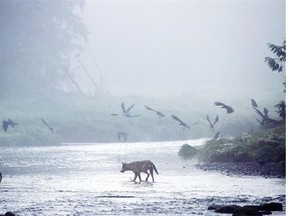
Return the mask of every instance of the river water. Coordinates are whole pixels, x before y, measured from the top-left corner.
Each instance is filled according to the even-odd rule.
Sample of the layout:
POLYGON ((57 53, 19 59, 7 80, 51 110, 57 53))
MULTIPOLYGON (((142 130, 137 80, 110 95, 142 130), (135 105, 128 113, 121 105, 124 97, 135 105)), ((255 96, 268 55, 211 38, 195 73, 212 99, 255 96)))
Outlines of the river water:
MULTIPOLYGON (((0 188, 1 199, 0 206, 0 214, 10 210, 20 216, 43 215, 77 215, 82 216, 105 215, 222 215, 206 209, 210 204, 234 204, 238 205, 259 204, 265 202, 281 202, 286 209, 285 194, 285 179, 244 176, 230 176, 211 171, 201 171, 192 166, 198 161, 182 161, 177 154, 179 149, 184 142, 194 146, 203 144, 205 139, 194 140, 173 142, 105 143, 67 143, 60 146, 44 147, 10 147, 0 148, 0 169, 3 174, 3 178, 0 188), (149 182, 135 183, 131 181, 135 175, 131 172, 120 173, 121 163, 147 159, 154 162, 160 175, 154 173, 155 181, 153 184, 150 177, 149 182)), ((285 212, 273 212, 273 215, 285 215, 285 212)), ((146 178, 146 174, 142 173, 142 179, 146 178)))

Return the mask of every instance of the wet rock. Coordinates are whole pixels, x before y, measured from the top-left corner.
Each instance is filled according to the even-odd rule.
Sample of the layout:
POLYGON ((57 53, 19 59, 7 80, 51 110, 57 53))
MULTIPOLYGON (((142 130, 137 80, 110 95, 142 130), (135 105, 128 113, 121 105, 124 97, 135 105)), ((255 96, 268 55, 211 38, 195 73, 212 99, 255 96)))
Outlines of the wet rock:
POLYGON ((261 216, 264 215, 257 210, 253 208, 247 207, 241 207, 239 208, 234 211, 232 216, 261 216))
POLYGON ((236 205, 227 205, 229 206, 224 206, 219 208, 215 210, 215 212, 220 213, 234 213, 237 209, 241 208, 240 206, 236 205))
POLYGON ((233 214, 233 216, 248 216, 252 215, 254 216, 271 215, 272 213, 272 211, 283 211, 283 207, 281 203, 273 202, 269 203, 267 203, 260 205, 246 205, 242 207, 237 205, 230 205, 224 206, 226 205, 221 205, 213 204, 208 207, 208 210, 213 210, 217 213, 224 213, 233 214))
POLYGON ((281 152, 276 156, 275 161, 276 162, 280 162, 285 161, 286 157, 284 150, 283 152, 281 152))
POLYGON ((15 214, 11 212, 7 212, 4 214, 0 214, 0 216, 15 216, 15 214))
POLYGON ((221 205, 213 204, 209 206, 208 209, 209 210, 215 210, 220 208, 224 206, 221 205))
POLYGON ((260 205, 260 209, 264 211, 283 211, 283 207, 281 203, 273 202, 272 203, 268 203, 260 205))
POLYGON ((242 207, 253 209, 259 211, 260 209, 260 205, 246 205, 242 207))
POLYGON ((197 153, 197 149, 193 147, 188 144, 183 144, 180 149, 178 153, 179 156, 184 159, 190 159, 194 157, 197 153))
POLYGON ((265 146, 256 151, 255 156, 255 160, 259 162, 259 163, 272 162, 275 157, 274 148, 267 146, 265 146))
POLYGON ((247 152, 241 152, 243 153, 238 153, 238 154, 234 156, 234 162, 250 162, 254 161, 254 159, 252 155, 253 154, 251 154, 247 152))

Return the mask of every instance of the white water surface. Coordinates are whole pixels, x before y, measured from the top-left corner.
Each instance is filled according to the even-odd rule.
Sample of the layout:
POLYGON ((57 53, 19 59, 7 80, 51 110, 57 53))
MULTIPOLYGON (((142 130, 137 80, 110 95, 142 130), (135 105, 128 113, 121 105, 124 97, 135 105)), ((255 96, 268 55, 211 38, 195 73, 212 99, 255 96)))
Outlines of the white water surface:
MULTIPOLYGON (((227 204, 243 205, 260 204, 266 202, 281 202, 286 209, 285 194, 285 179, 244 176, 228 176, 217 172, 197 170, 194 165, 198 161, 182 161, 177 154, 181 146, 185 143, 195 146, 203 144, 205 139, 194 140, 171 142, 107 143, 67 143, 60 146, 44 147, 10 147, 0 148, 0 170, 3 174, 3 179, 0 188, 1 199, 0 206, 0 214, 10 211, 22 216, 41 215, 73 215, 78 216, 109 215, 221 215, 207 209, 210 204, 227 204), (154 173, 155 182, 147 182, 135 183, 131 181, 135 175, 131 172, 120 173, 121 162, 129 162, 148 159, 154 162, 160 175, 154 173)), ((273 215, 285 215, 285 212, 273 212, 273 215)), ((142 173, 142 179, 145 179, 146 174, 142 173)))

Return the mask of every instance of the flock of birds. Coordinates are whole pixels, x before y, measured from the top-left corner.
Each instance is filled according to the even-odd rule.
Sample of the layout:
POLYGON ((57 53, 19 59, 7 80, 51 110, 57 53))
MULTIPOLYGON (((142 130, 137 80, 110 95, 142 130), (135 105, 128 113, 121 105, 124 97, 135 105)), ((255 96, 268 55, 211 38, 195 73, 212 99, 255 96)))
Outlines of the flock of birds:
MULTIPOLYGON (((139 117, 140 115, 131 114, 133 113, 131 111, 135 104, 130 105, 127 109, 123 101, 121 104, 121 112, 119 113, 111 113, 112 116, 123 116, 129 118, 139 117)), ((233 113, 235 111, 232 107, 221 102, 215 102, 214 104, 224 109, 225 109, 227 114, 233 113)), ((182 120, 177 116, 173 114, 172 113, 171 118, 178 122, 180 127, 190 129, 190 126, 182 120)), ((166 116, 164 113, 157 110, 146 105, 144 107, 148 110, 155 113, 158 117, 162 118, 166 116)), ((212 123, 209 117, 209 115, 207 115, 207 120, 210 126, 211 131, 214 131, 214 128, 215 124, 219 121, 219 117, 218 114, 213 122, 212 123)), ((117 136, 119 141, 121 141, 123 137, 124 142, 125 141, 127 140, 128 134, 124 131, 125 132, 120 131, 122 132, 118 132, 117 136)), ((218 139, 219 137, 220 132, 217 132, 213 138, 214 139, 218 139)), ((256 102, 252 99, 255 103, 257 103, 256 102)))
MULTIPOLYGON (((130 105, 127 109, 123 101, 121 104, 121 108, 122 112, 120 113, 111 113, 112 116, 119 116, 121 115, 127 118, 133 118, 138 117, 141 115, 136 115, 131 113, 131 111, 135 104, 130 105)), ((18 123, 10 119, 6 120, 5 119, 2 123, 3 129, 6 133, 9 127, 14 128, 18 123)), ((231 114, 235 111, 232 107, 221 102, 215 102, 214 104, 219 107, 225 109, 227 114, 231 114)), ((173 114, 172 113, 171 118, 176 121, 177 121, 182 128, 190 129, 190 126, 182 120, 177 116, 173 114)), ((213 122, 210 119, 209 115, 207 115, 207 120, 209 124, 211 132, 212 131, 214 131, 214 127, 217 122, 219 122, 219 118, 218 114, 213 122)), ((161 112, 146 105, 144 107, 148 110, 155 113, 158 117, 162 118, 166 116, 165 114, 161 112)), ((117 136, 119 141, 123 139, 125 141, 127 141, 128 135, 125 131, 118 131, 117 136)), ((42 123, 52 132, 56 132, 42 117, 41 119, 42 123)), ((257 111, 259 111, 255 108, 259 107, 254 99, 251 99, 251 103, 253 108, 257 111)), ((214 135, 213 139, 218 139, 219 137, 220 132, 218 132, 214 135)), ((268 113, 268 109, 264 108, 264 113, 268 113)))

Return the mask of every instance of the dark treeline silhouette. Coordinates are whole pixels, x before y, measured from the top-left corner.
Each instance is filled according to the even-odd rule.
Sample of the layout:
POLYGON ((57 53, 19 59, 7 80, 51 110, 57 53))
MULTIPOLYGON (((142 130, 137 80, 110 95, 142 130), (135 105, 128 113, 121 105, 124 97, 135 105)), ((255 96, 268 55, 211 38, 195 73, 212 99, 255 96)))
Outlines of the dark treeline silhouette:
POLYGON ((0 3, 1 49, 0 56, 1 78, 1 89, 0 98, 12 96, 29 96, 37 94, 50 94, 54 91, 59 91, 63 85, 70 86, 75 85, 73 74, 70 69, 70 58, 82 49, 80 45, 75 43, 76 39, 84 42, 87 38, 87 30, 81 19, 78 17, 76 8, 80 10, 83 6, 81 1, 67 1, 63 0, 55 1, 46 1, 38 0, 32 1, 2 0, 0 3))

